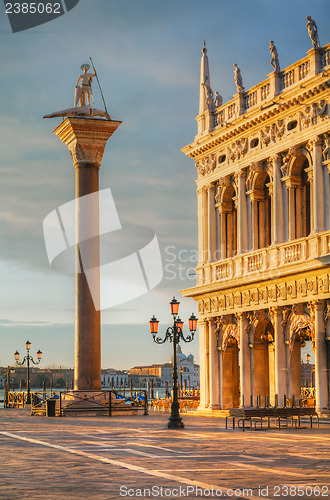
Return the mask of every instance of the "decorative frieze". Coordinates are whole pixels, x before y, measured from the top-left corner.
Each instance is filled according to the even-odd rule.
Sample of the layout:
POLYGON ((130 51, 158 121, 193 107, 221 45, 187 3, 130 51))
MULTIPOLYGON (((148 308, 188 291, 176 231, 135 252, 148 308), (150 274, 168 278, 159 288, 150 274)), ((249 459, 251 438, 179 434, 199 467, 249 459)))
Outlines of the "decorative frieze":
POLYGON ((290 277, 286 280, 281 279, 278 283, 268 282, 259 287, 241 286, 238 290, 233 288, 221 293, 209 295, 204 300, 201 296, 199 300, 199 312, 201 316, 208 315, 214 316, 220 314, 232 314, 233 311, 248 311, 252 308, 259 309, 283 306, 283 322, 287 323, 287 317, 291 310, 291 306, 298 301, 306 302, 313 301, 330 297, 329 285, 330 281, 328 272, 323 272, 317 276, 313 276, 306 278, 294 278, 290 277))

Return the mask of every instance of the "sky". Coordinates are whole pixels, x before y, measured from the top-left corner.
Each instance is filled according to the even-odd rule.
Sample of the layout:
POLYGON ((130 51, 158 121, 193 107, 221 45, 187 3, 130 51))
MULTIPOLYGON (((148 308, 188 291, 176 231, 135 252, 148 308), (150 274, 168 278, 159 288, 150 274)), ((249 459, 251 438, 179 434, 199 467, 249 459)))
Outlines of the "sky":
MULTIPOLYGON (((197 230, 196 167, 180 150, 194 139, 197 132, 196 116, 198 112, 200 59, 204 39, 208 49, 212 89, 220 91, 225 103, 236 92, 233 75, 233 62, 240 67, 246 90, 264 79, 272 70, 270 63, 269 40, 275 40, 282 69, 304 56, 312 45, 307 33, 305 16, 310 15, 317 22, 321 45, 329 42, 328 32, 330 9, 328 0, 207 0, 202 3, 198 0, 80 0, 77 6, 55 21, 13 34, 2 2, 0 6, 0 40, 2 60, 0 131, 0 191, 0 273, 2 285, 0 291, 0 367, 13 363, 13 353, 17 349, 23 354, 26 339, 32 342, 32 355, 40 348, 43 352, 42 366, 73 366, 74 348, 74 277, 54 272, 49 266, 43 236, 43 221, 48 213, 74 198, 74 169, 69 151, 52 132, 62 119, 41 119, 44 115, 73 106, 74 90, 81 64, 93 57, 111 118, 123 122, 107 144, 100 173, 100 189, 111 188, 121 223, 152 228, 156 232, 161 248, 164 277, 160 284, 145 295, 121 305, 102 311, 102 368, 127 369, 135 365, 166 362, 171 356, 171 344, 155 345, 150 337, 148 321, 154 313, 160 321, 160 331, 164 332, 171 323, 169 302, 174 295, 180 300, 180 315, 186 326, 191 312, 197 313, 197 304, 192 298, 183 298, 179 290, 195 285, 194 270, 196 264, 197 230)), ((193 353, 198 362, 198 336, 193 343, 181 346, 184 353, 193 353)), ((95 83, 93 89, 96 108, 102 108, 102 99, 95 83)))

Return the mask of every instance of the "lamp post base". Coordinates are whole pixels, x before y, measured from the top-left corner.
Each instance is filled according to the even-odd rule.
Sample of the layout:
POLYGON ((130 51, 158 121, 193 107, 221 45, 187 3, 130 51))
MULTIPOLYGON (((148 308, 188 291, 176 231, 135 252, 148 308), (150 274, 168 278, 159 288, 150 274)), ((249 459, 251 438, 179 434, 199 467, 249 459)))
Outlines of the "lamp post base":
POLYGON ((168 422, 166 426, 169 429, 183 429, 184 425, 179 413, 179 404, 174 402, 172 402, 171 411, 171 415, 168 422))
POLYGON ((171 419, 171 417, 170 417, 168 422, 166 426, 169 429, 182 429, 184 428, 184 424, 181 418, 180 417, 177 419, 171 419))

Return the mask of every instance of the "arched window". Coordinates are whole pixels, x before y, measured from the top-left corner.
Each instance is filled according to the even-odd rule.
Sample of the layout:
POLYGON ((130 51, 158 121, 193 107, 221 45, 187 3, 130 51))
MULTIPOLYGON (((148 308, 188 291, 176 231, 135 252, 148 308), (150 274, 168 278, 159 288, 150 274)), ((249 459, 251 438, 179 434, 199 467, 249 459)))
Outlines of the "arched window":
POLYGON ((302 171, 302 236, 304 237, 309 235, 311 231, 311 222, 310 201, 310 194, 311 188, 310 183, 306 169, 309 167, 307 159, 305 161, 302 171))
POLYGON ((231 185, 225 189, 219 209, 220 219, 220 246, 222 250, 221 254, 223 258, 229 258, 235 256, 237 252, 237 210, 235 192, 234 187, 231 185))
POLYGON ((311 208, 310 204, 311 188, 308 172, 310 167, 306 156, 300 155, 295 160, 292 166, 287 185, 288 191, 288 226, 289 240, 295 239, 308 236, 311 231, 311 208))

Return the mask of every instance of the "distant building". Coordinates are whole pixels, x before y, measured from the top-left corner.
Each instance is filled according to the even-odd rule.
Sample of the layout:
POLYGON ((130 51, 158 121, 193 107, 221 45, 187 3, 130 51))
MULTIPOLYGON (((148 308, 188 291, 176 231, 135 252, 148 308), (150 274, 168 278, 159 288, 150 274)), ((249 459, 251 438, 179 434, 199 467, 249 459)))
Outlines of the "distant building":
POLYGON ((315 387, 315 365, 313 364, 301 362, 301 387, 315 387))
MULTIPOLYGON (((172 358, 170 362, 162 364, 156 364, 140 366, 135 366, 129 370, 129 377, 133 379, 133 386, 140 381, 141 386, 145 385, 147 381, 152 379, 154 386, 165 386, 166 381, 170 386, 172 382, 172 358)), ((177 352, 178 378, 180 384, 181 375, 182 373, 182 386, 186 385, 187 387, 196 388, 199 386, 199 365, 194 363, 194 357, 191 353, 187 356, 182 353, 181 346, 177 345, 177 352), (180 375, 180 367, 182 371, 180 375)))
POLYGON ((116 388, 120 387, 119 386, 123 387, 124 383, 127 388, 129 384, 128 374, 127 372, 114 369, 110 368, 112 369, 105 369, 101 370, 101 382, 102 388, 111 388, 111 380, 113 380, 113 386, 116 388))

